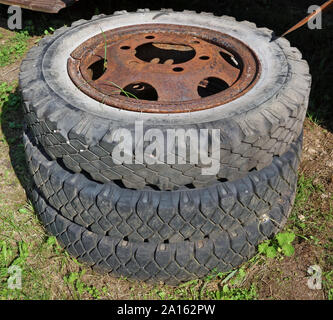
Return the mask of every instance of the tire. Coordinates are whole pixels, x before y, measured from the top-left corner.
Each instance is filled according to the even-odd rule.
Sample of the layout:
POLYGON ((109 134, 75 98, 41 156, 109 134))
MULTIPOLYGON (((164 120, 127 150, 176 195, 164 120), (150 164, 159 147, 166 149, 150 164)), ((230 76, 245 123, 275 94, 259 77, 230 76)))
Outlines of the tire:
POLYGON ((274 156, 280 156, 286 152, 301 133, 308 104, 311 82, 308 65, 296 48, 291 47, 288 41, 283 38, 270 42, 272 31, 265 28, 258 28, 252 23, 246 21, 238 22, 233 18, 225 16, 219 17, 204 13, 198 14, 194 12, 151 11, 144 9, 135 13, 117 12, 111 16, 96 16, 90 21, 81 20, 75 23, 69 28, 62 28, 40 41, 38 46, 31 49, 21 66, 20 82, 27 122, 33 133, 52 159, 62 159, 64 165, 71 171, 88 173, 95 181, 106 183, 112 181, 134 189, 143 189, 147 186, 155 186, 161 190, 175 190, 185 185, 196 188, 210 185, 218 181, 233 181, 245 176, 251 170, 255 168, 259 170, 271 164, 274 156), (85 40, 100 32, 101 27, 106 30, 122 26, 136 25, 138 21, 142 23, 164 23, 183 24, 211 29, 227 33, 245 43, 257 54, 262 66, 261 78, 252 89, 236 100, 215 108, 195 112, 172 114, 151 114, 122 110, 99 103, 78 90, 70 79, 66 70, 66 60, 72 50, 85 40), (112 134, 119 128, 128 128, 132 133, 136 119, 144 121, 145 129, 158 128, 164 132, 168 129, 220 129, 220 155, 221 163, 219 172, 214 175, 202 175, 202 164, 178 164, 173 165, 165 163, 153 165, 142 164, 116 164, 112 156, 114 145, 112 134))
MULTIPOLYGON (((50 234, 56 237, 61 246, 65 248, 72 256, 91 267, 98 273, 108 273, 114 276, 157 283, 162 281, 167 284, 174 285, 194 279, 202 278, 214 272, 226 272, 238 266, 252 257, 256 251, 255 247, 259 240, 264 240, 268 238, 263 234, 255 240, 245 238, 243 233, 236 234, 232 237, 225 231, 221 232, 218 237, 207 238, 197 241, 182 241, 175 243, 156 243, 133 242, 118 238, 102 235, 92 232, 60 215, 50 206, 44 200, 35 188, 32 192, 32 200, 40 219, 50 234)), ((289 200, 284 199, 279 205, 274 206, 271 211, 275 217, 277 212, 281 211, 281 207, 285 210, 284 214, 289 215, 292 205, 289 200)))
POLYGON ((50 159, 31 142, 29 136, 24 134, 24 142, 27 162, 35 184, 39 193, 59 214, 68 220, 96 234, 137 243, 176 243, 186 241, 201 241, 207 238, 218 238, 221 233, 226 233, 233 245, 235 237, 241 237, 244 243, 235 243, 235 247, 241 250, 245 243, 256 246, 259 241, 270 237, 283 227, 296 189, 297 173, 302 144, 302 136, 292 145, 290 150, 280 157, 275 157, 271 165, 259 171, 250 172, 247 177, 231 182, 219 182, 212 186, 194 190, 188 189, 174 191, 132 190, 120 187, 114 183, 102 184, 93 181, 81 173, 72 173, 65 169, 55 160, 50 159))

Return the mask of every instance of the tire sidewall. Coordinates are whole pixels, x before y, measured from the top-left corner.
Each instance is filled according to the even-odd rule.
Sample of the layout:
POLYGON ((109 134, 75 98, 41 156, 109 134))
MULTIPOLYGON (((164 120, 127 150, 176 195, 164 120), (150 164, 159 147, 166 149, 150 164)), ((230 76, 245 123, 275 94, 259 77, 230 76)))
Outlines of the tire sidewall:
POLYGON ((63 105, 86 112, 92 115, 126 125, 133 125, 135 121, 144 121, 147 126, 152 124, 162 126, 172 124, 173 127, 189 125, 198 123, 211 125, 218 120, 240 116, 259 108, 264 108, 268 100, 278 93, 288 80, 288 61, 280 45, 276 42, 270 42, 270 36, 266 29, 262 30, 254 27, 251 23, 241 23, 227 17, 217 17, 209 15, 181 12, 171 12, 161 15, 160 11, 129 13, 122 15, 110 16, 90 21, 77 27, 73 27, 50 43, 43 55, 42 66, 43 77, 51 91, 59 96, 63 101, 63 105), (262 70, 260 78, 253 88, 237 99, 226 104, 211 109, 189 113, 171 114, 159 114, 143 113, 123 110, 103 104, 89 97, 79 90, 71 80, 67 72, 67 61, 72 51, 85 41, 103 31, 121 27, 140 24, 168 24, 187 25, 210 29, 229 34, 248 45, 256 54, 261 64, 262 70))

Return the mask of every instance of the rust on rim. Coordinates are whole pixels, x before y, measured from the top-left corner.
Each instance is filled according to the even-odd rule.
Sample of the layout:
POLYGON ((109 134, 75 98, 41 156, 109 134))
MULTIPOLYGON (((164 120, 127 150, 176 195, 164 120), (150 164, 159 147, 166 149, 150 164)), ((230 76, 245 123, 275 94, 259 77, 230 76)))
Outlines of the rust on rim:
POLYGON ((108 31, 101 30, 100 34, 86 41, 73 51, 68 61, 68 72, 72 80, 78 88, 93 99, 113 107, 133 111, 155 113, 172 113, 191 112, 216 107, 236 99, 253 87, 260 75, 260 64, 254 52, 242 42, 228 35, 211 30, 197 27, 160 24, 146 24, 120 28, 108 31))

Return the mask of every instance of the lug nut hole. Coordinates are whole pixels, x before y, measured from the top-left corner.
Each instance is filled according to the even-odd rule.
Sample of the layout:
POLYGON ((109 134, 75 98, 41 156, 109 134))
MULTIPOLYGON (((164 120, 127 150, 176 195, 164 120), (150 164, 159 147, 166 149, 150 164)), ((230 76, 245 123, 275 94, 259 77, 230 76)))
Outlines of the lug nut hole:
POLYGON ((208 60, 211 58, 208 56, 200 56, 199 59, 204 60, 208 60))
POLYGON ((172 71, 178 72, 182 72, 184 69, 180 67, 176 67, 172 69, 174 70, 172 71))

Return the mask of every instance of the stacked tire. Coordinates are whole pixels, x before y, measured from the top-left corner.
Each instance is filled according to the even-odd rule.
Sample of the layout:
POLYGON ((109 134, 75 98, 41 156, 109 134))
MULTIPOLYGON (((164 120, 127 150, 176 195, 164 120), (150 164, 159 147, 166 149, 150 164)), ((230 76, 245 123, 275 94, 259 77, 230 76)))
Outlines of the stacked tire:
POLYGON ((69 28, 65 27, 40 41, 38 46, 31 49, 21 66, 20 81, 26 124, 24 142, 27 161, 33 182, 31 197, 41 221, 46 228, 72 256, 89 265, 96 271, 140 280, 173 284, 205 276, 213 272, 226 272, 238 266, 255 254, 259 243, 272 237, 284 227, 291 210, 296 193, 297 175, 302 146, 302 130, 310 93, 311 79, 308 66, 297 49, 292 47, 284 38, 271 42, 272 31, 247 22, 237 22, 233 17, 218 17, 205 13, 162 11, 151 11, 144 9, 134 13, 116 12, 111 16, 96 16, 90 21, 80 20, 69 28), (167 114, 150 116, 102 105, 100 110, 93 109, 90 98, 83 99, 82 93, 72 84, 68 75, 60 72, 69 44, 79 44, 98 33, 102 24, 104 30, 139 24, 165 23, 203 27, 227 33, 243 42, 255 51, 262 66, 261 77, 257 84, 241 98, 223 106, 197 112, 172 115, 167 114), (165 163, 156 165, 135 164, 129 165, 113 163, 110 136, 119 127, 130 127, 133 120, 148 120, 148 127, 169 128, 221 128, 221 169, 214 177, 201 175, 200 164, 169 165, 165 163))

